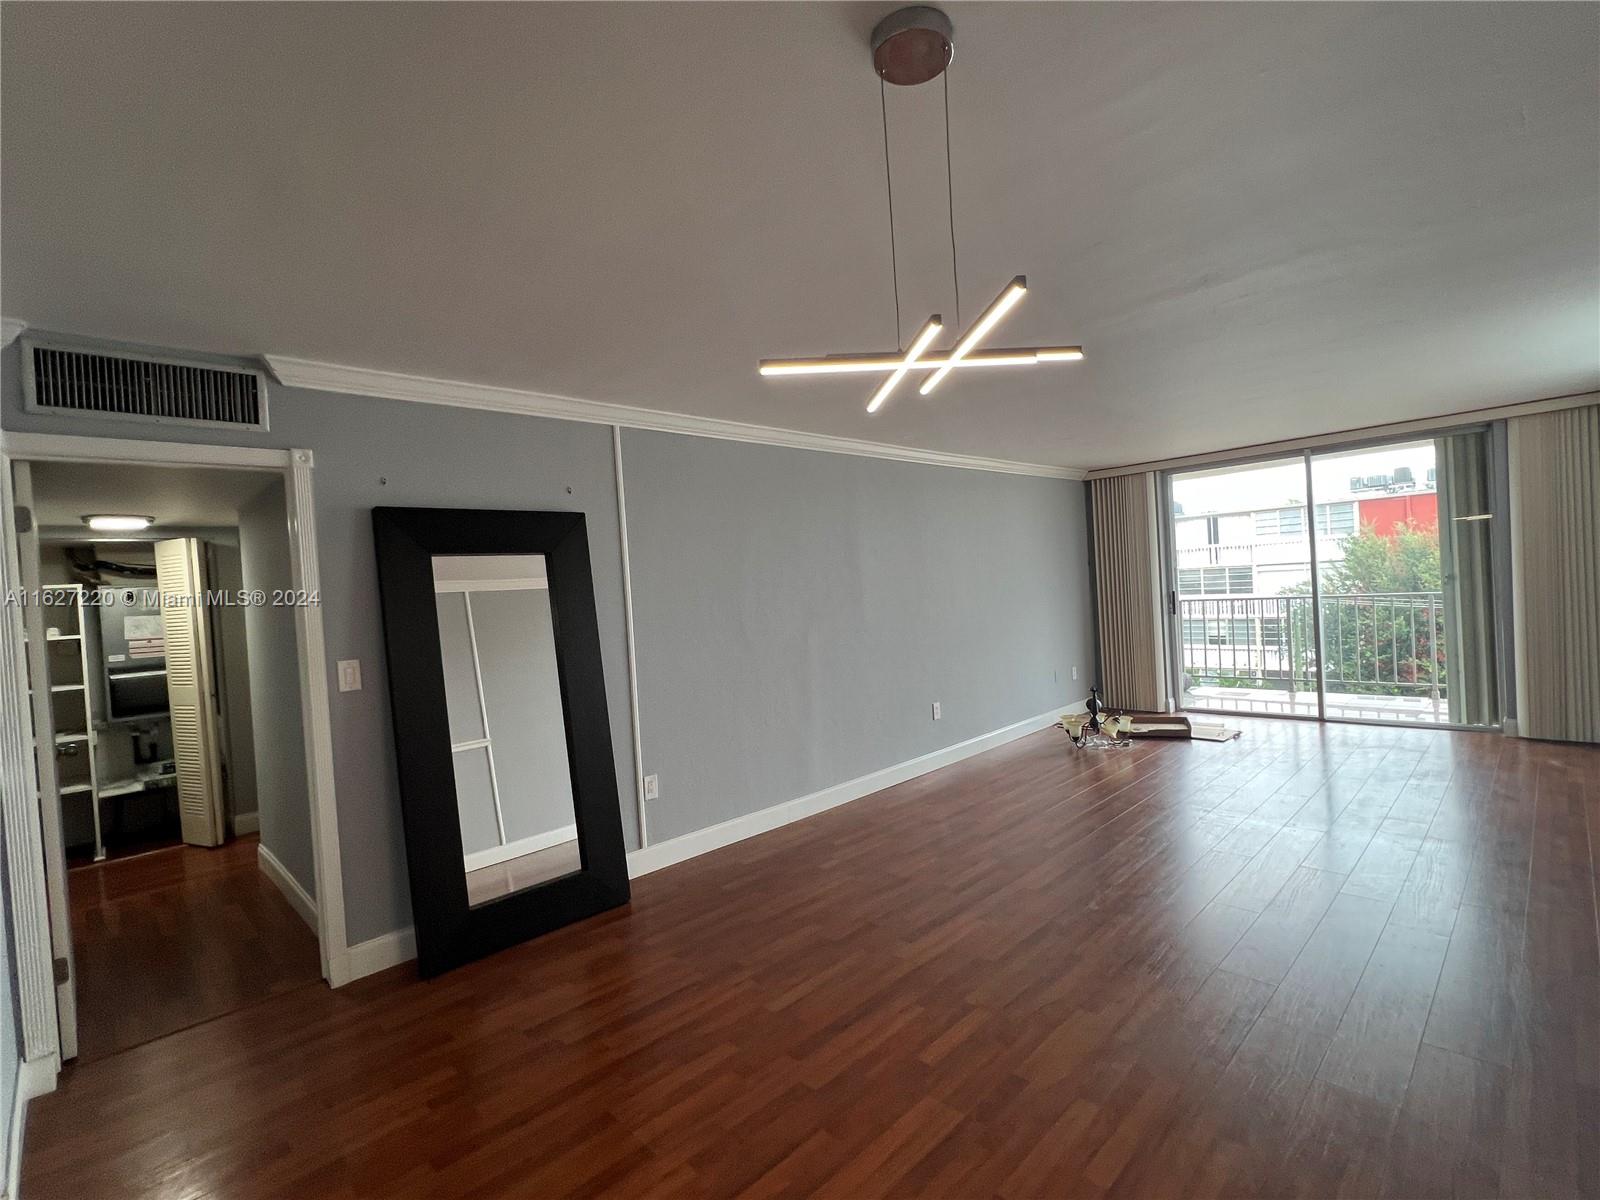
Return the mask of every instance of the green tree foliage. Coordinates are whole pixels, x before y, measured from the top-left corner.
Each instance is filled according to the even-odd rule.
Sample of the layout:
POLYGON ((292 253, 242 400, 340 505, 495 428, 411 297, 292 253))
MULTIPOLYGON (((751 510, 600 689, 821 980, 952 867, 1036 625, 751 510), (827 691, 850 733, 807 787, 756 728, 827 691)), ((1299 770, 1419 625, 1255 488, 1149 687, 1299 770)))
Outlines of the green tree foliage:
MULTIPOLYGON (((1326 564, 1322 571, 1322 626, 1326 675, 1329 691, 1374 695, 1431 696, 1436 686, 1442 695, 1445 682, 1444 624, 1441 597, 1441 565, 1437 530, 1409 522, 1382 536, 1371 524, 1344 542, 1344 559, 1326 564)), ((1306 667, 1310 671, 1310 614, 1307 608, 1296 620, 1302 644, 1308 647, 1306 667)), ((1303 595, 1309 587, 1291 589, 1303 595)))
POLYGON ((1392 536, 1380 535, 1372 524, 1364 526, 1359 534, 1344 541, 1344 560, 1328 564, 1322 573, 1324 594, 1330 595, 1425 592, 1437 592, 1441 586, 1441 568, 1437 529, 1420 526, 1413 521, 1397 527, 1392 536))

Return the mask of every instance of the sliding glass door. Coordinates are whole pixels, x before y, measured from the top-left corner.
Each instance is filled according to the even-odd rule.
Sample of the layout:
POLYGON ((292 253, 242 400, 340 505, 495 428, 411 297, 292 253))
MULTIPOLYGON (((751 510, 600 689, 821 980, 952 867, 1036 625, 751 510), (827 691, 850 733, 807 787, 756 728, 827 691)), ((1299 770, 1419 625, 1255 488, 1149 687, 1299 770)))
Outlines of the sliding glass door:
POLYGON ((1171 600, 1176 646, 1181 657, 1178 694, 1182 708, 1316 717, 1320 713, 1316 689, 1318 653, 1312 609, 1313 564, 1310 525, 1307 520, 1307 476, 1303 456, 1174 475, 1170 479, 1174 594, 1171 600))
POLYGON ((1182 707, 1207 711, 1466 726, 1497 726, 1499 711, 1491 530, 1493 517, 1487 434, 1477 429, 1426 440, 1399 441, 1169 476, 1173 648, 1182 707))
POLYGON ((1335 498, 1327 506, 1340 534, 1327 540, 1318 565, 1326 714, 1331 717, 1436 722, 1446 720, 1448 686, 1440 550, 1436 452, 1432 440, 1340 453, 1312 455, 1311 469, 1314 491, 1335 498))

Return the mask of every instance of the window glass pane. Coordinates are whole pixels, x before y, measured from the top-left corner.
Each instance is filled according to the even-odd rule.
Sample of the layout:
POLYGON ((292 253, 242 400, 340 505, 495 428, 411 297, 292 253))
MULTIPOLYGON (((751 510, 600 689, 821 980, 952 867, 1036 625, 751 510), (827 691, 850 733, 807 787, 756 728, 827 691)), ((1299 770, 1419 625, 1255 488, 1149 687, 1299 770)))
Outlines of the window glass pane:
MULTIPOLYGON (((1493 723, 1493 715, 1467 715, 1456 685, 1473 678, 1474 657, 1460 652, 1460 629, 1482 615, 1476 626, 1492 637, 1488 588, 1473 588, 1470 553, 1458 552, 1457 526, 1446 518, 1451 479, 1441 468, 1441 448, 1458 442, 1466 452, 1473 436, 1407 441, 1312 456, 1313 488, 1319 501, 1319 531, 1332 536, 1318 544, 1326 716, 1412 723, 1493 723), (1466 571, 1447 570, 1451 559, 1466 571)), ((1484 458, 1464 452, 1461 478, 1464 488, 1488 479, 1484 458)), ((1481 673, 1484 694, 1493 694, 1492 677, 1481 673)))
POLYGON ((1316 651, 1308 632, 1311 619, 1311 555, 1305 460, 1298 457, 1239 466, 1175 473, 1170 478, 1176 576, 1179 581, 1180 704, 1186 709, 1249 713, 1316 715, 1316 651), (1211 521, 1218 523, 1214 541, 1209 537, 1211 521))

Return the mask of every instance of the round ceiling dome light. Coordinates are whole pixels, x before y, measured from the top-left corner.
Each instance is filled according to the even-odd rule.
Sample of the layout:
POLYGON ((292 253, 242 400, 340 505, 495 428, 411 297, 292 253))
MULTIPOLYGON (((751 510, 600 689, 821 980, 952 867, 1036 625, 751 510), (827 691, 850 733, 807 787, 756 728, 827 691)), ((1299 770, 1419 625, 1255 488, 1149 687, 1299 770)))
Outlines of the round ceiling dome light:
POLYGON ((83 522, 91 529, 98 531, 113 532, 143 531, 155 523, 152 516, 125 514, 91 514, 82 516, 83 522))
POLYGON ((910 86, 929 82, 943 73, 953 58, 953 25, 948 16, 937 7, 918 5, 899 9, 885 17, 872 31, 871 44, 875 69, 882 79, 895 85, 910 86))

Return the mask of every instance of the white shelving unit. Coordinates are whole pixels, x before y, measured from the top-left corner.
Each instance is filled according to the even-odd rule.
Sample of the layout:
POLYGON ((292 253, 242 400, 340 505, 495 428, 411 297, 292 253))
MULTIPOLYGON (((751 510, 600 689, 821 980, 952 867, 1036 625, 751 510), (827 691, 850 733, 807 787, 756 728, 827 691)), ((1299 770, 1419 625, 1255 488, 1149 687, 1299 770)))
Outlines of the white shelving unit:
POLYGON ((97 759, 97 742, 91 693, 86 628, 85 588, 79 584, 54 584, 41 589, 51 602, 46 611, 46 640, 52 648, 46 659, 52 677, 44 682, 52 696, 52 715, 56 725, 54 741, 58 762, 59 791, 64 812, 70 804, 82 804, 86 798, 91 810, 96 862, 106 855, 103 837, 97 759), (56 673, 65 669, 75 663, 77 680, 55 683, 56 673), (56 705, 54 697, 79 696, 79 707, 56 705), (66 760, 81 759, 87 771, 66 771, 66 760), (76 650, 76 654, 58 654, 54 648, 60 642, 76 650), (71 628, 63 627, 70 620, 71 628))

